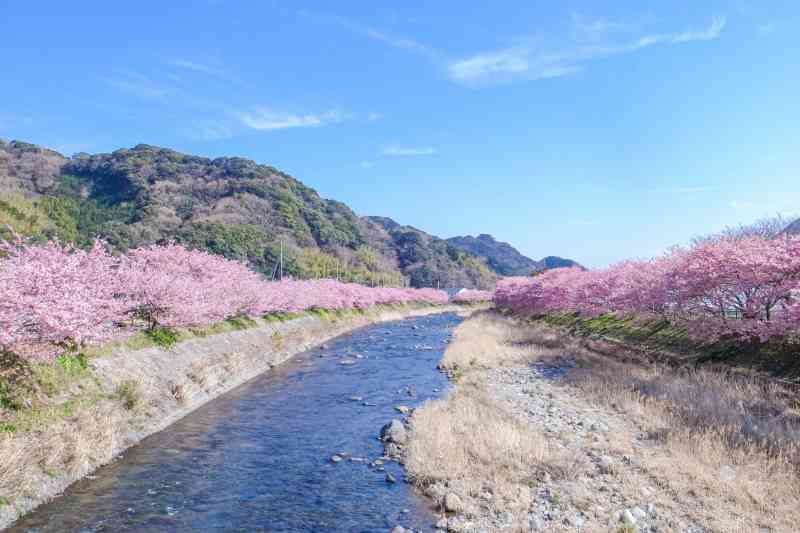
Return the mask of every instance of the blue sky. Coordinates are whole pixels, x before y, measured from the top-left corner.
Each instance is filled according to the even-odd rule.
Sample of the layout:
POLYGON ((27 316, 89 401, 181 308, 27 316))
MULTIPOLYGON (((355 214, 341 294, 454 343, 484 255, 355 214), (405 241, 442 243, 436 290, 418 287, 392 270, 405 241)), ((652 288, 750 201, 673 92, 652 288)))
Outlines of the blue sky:
POLYGON ((556 253, 595 267, 628 257, 650 256, 699 234, 778 212, 797 213, 800 196, 800 44, 800 6, 795 2, 538 2, 534 1, 320 2, 218 1, 162 2, 109 2, 0 2, 0 39, 5 74, 0 85, 0 137, 41 143, 67 153, 109 151, 143 142, 208 156, 240 155, 281 168, 329 197, 344 201, 361 214, 385 215, 444 237, 487 232, 535 258, 556 253))

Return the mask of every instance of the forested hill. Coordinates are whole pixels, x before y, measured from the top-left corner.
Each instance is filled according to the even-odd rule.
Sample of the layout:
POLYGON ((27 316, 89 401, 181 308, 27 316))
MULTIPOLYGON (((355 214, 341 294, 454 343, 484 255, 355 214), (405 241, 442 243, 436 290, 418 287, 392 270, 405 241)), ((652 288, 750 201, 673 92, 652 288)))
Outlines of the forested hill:
POLYGON ((555 256, 548 256, 538 261, 525 256, 508 243, 498 241, 490 235, 482 234, 476 237, 470 236, 463 236, 447 239, 448 243, 483 259, 494 272, 504 276, 525 276, 535 272, 555 268, 581 266, 575 261, 555 256))
POLYGON ((78 154, 70 159, 40 146, 16 141, 8 143, 0 140, 0 227, 11 226, 18 233, 77 242, 84 246, 98 234, 119 250, 150 243, 174 240, 247 262, 267 275, 272 275, 283 243, 284 273, 300 277, 334 276, 369 284, 457 287, 491 288, 496 276, 480 259, 418 229, 377 218, 361 218, 341 202, 321 198, 316 191, 278 169, 238 157, 208 158, 188 155, 155 146, 141 145, 104 154, 78 154))

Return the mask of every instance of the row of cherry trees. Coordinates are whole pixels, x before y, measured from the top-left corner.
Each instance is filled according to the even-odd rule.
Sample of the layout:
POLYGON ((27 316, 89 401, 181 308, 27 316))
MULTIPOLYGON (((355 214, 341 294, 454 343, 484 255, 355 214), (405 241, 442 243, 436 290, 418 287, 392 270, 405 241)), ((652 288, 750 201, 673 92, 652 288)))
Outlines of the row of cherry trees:
POLYGON ((193 251, 176 244, 139 248, 121 256, 112 255, 104 244, 98 241, 87 251, 54 242, 36 246, 19 240, 12 243, 0 241, 0 349, 14 352, 27 357, 51 357, 72 348, 125 336, 141 328, 202 326, 236 316, 255 317, 273 313, 321 309, 335 310, 411 302, 446 303, 448 299, 446 292, 430 289, 371 288, 355 284, 324 280, 270 282, 241 263, 201 251, 193 251))
POLYGON ((552 269, 532 278, 506 278, 499 282, 494 297, 497 305, 522 314, 539 315, 555 313, 576 313, 586 316, 595 316, 606 313, 659 316, 684 327, 697 338, 709 340, 724 338, 755 339, 765 340, 771 337, 790 335, 800 330, 800 237, 781 236, 772 239, 752 236, 748 237, 725 237, 699 242, 688 248, 676 248, 664 256, 650 260, 625 261, 604 269, 586 271, 576 268, 552 269))

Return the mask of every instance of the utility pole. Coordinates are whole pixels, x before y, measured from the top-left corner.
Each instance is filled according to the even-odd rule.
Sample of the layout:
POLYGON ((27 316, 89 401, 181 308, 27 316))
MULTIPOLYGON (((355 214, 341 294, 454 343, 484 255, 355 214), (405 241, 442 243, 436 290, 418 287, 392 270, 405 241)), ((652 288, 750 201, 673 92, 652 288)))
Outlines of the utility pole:
POLYGON ((280 280, 282 280, 283 276, 283 238, 281 238, 280 243, 280 280))

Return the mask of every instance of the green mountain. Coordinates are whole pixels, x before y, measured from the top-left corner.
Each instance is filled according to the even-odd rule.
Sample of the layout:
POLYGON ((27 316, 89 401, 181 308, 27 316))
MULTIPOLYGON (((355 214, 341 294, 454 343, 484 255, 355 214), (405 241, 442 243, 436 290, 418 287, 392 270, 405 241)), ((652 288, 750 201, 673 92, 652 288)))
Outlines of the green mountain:
POLYGON ((270 277, 274 275, 282 254, 284 274, 300 277, 336 277, 368 284, 490 288, 496 276, 481 259, 425 232, 378 217, 359 217, 344 203, 321 198, 316 191, 278 169, 238 157, 205 158, 145 144, 104 154, 77 154, 71 159, 51 150, 21 141, 0 142, 0 227, 41 238, 56 237, 86 246, 96 235, 105 239, 116 249, 123 250, 140 245, 174 240, 247 262, 270 277))
POLYGON ((448 243, 462 250, 480 258, 497 274, 505 276, 525 276, 539 271, 556 268, 577 266, 583 268, 578 263, 572 260, 554 256, 548 256, 538 261, 525 256, 508 243, 498 241, 490 235, 486 234, 475 236, 461 236, 447 239, 448 243))

